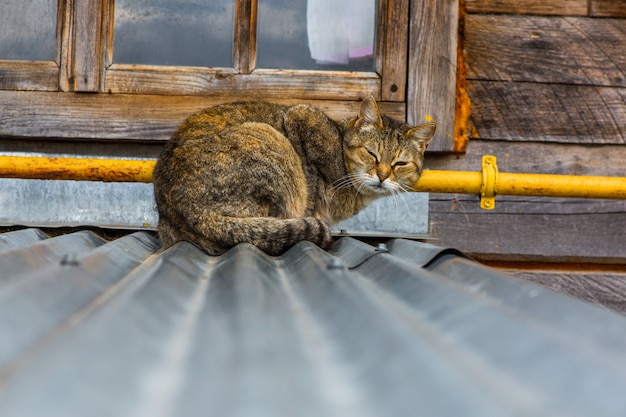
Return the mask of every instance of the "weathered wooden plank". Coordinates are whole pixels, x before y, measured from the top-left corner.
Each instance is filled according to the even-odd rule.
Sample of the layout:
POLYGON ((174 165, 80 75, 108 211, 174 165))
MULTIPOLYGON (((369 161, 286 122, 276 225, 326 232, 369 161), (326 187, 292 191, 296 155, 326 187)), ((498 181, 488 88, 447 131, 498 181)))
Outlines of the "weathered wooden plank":
POLYGON ((58 82, 60 91, 70 91, 72 87, 70 80, 72 72, 73 50, 73 12, 72 1, 62 1, 58 2, 57 21, 57 26, 59 65, 60 65, 58 82))
POLYGON ((57 91, 59 87, 59 65, 54 62, 11 61, 0 61, 0 89, 7 90, 38 91, 57 91))
POLYGON ((468 12, 473 13, 496 13, 519 14, 556 15, 587 15, 587 0, 553 0, 549 1, 541 0, 465 0, 468 12))
POLYGON ((237 74, 227 69, 211 69, 114 65, 106 71, 106 91, 110 93, 170 95, 245 95, 249 97, 284 97, 308 99, 336 99, 340 97, 346 100, 361 99, 369 95, 380 98, 380 78, 376 73, 323 71, 269 70, 256 70, 249 74, 237 74))
POLYGON ((561 272, 539 271, 532 271, 501 269, 506 273, 513 276, 538 283, 559 292, 563 292, 570 295, 607 308, 622 313, 626 314, 626 273, 595 272, 561 272))
MULTIPOLYGON (((212 105, 239 100, 263 98, 288 104, 309 103, 325 111, 332 117, 339 119, 357 114, 360 101, 354 101, 279 99, 266 97, 228 95, 223 97, 128 95, 123 94, 99 95, 18 92, 0 91, 0 136, 42 138, 140 140, 167 140, 179 124, 191 114, 212 105)), ((380 102, 380 110, 403 121, 406 109, 404 103, 380 102)))
POLYGON ((257 0, 237 0, 235 3, 235 18, 237 23, 235 28, 234 49, 234 63, 236 72, 249 74, 256 67, 256 36, 257 14, 257 0))
POLYGON ((430 234, 433 243, 444 246, 451 246, 484 259, 532 260, 538 261, 622 263, 626 262, 626 205, 623 201, 621 208, 613 202, 603 211, 599 204, 581 202, 566 206, 570 214, 564 214, 562 202, 548 205, 532 201, 508 200, 503 197, 497 199, 495 211, 480 211, 477 197, 467 199, 462 196, 440 200, 431 197, 430 208, 430 234))
POLYGON ((411 0, 410 15, 409 61, 409 78, 407 102, 407 118, 410 124, 418 124, 428 118, 434 119, 439 125, 435 138, 429 146, 430 151, 452 151, 454 147, 456 86, 459 1, 455 0, 411 0))
POLYGON ((605 16, 626 17, 626 0, 591 0, 591 16, 605 16))
POLYGON ((626 38, 626 22, 620 19, 608 19, 520 16, 468 15, 465 20, 465 47, 468 67, 467 78, 472 79, 594 85, 626 87, 626 38))
POLYGON ((103 66, 103 13, 105 9, 103 2, 107 0, 98 0, 94 1, 74 1, 73 32, 72 69, 70 82, 74 91, 87 92, 96 92, 100 91, 103 66))
POLYGON ((481 159, 483 155, 495 155, 500 172, 514 172, 568 175, 617 176, 626 177, 626 146, 618 145, 591 146, 556 143, 524 142, 512 143, 507 141, 472 139, 468 144, 467 153, 461 156, 451 155, 427 154, 425 161, 425 168, 440 170, 481 171, 481 159))
POLYGON ((408 14, 409 6, 409 0, 388 0, 379 4, 386 6, 385 14, 379 20, 378 25, 384 27, 384 36, 377 42, 381 45, 378 49, 379 53, 383 51, 381 74, 382 72, 381 99, 384 101, 405 101, 407 70, 407 54, 401 51, 407 51, 408 46, 409 26, 408 14))
POLYGON ((589 144, 625 144, 626 137, 626 88, 619 88, 510 82, 468 81, 468 92, 472 102, 472 118, 478 137, 516 141, 541 141, 589 144))

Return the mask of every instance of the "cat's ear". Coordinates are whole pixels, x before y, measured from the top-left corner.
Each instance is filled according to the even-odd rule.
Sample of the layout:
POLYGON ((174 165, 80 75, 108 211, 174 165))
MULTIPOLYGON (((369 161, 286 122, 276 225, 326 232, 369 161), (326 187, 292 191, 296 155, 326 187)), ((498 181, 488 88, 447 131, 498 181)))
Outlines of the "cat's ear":
POLYGON ((381 115, 376 101, 373 96, 369 96, 363 100, 360 106, 359 114, 355 122, 354 126, 358 128, 366 128, 371 127, 379 129, 382 129, 383 123, 381 115))
POLYGON ((435 135, 437 124, 433 122, 429 122, 418 126, 408 130, 405 136, 409 139, 416 142, 419 145, 421 153, 424 154, 427 146, 431 141, 435 135))

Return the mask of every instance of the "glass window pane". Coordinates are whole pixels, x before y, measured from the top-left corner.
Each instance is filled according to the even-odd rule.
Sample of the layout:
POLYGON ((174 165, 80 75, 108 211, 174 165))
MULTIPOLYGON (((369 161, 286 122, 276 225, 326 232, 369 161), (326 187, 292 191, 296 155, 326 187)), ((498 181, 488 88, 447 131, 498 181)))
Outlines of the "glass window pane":
POLYGON ((214 67, 231 67, 233 54, 233 26, 234 0, 115 0, 114 53, 114 62, 132 64, 191 66, 214 67))
POLYGON ((0 59, 19 60, 28 60, 51 61, 55 59, 56 53, 56 24, 57 0, 0 0, 0 59))
POLYGON ((374 71, 374 60, 377 0, 259 0, 259 7, 257 45, 257 68, 305 69, 321 69, 355 71, 374 71))

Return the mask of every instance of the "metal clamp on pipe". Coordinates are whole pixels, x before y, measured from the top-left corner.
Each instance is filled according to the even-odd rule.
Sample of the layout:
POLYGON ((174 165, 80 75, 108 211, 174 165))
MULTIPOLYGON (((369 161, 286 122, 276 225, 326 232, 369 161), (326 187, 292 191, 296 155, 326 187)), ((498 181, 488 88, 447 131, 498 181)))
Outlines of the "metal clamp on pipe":
POLYGON ((495 196, 498 190, 498 168, 496 162, 496 157, 491 155, 486 155, 482 157, 482 182, 480 192, 481 199, 480 200, 480 208, 487 210, 491 210, 495 208, 495 196))

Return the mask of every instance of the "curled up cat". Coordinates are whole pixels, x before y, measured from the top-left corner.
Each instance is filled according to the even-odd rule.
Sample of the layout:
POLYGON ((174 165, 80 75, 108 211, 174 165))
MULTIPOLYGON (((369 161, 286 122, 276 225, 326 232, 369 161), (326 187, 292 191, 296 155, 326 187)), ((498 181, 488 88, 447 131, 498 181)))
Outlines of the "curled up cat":
POLYGON ((327 249, 332 242, 328 226, 354 215, 376 198, 411 190, 422 173, 424 150, 435 134, 436 124, 428 123, 413 127, 381 114, 374 98, 368 97, 361 103, 358 115, 343 121, 334 121, 321 111, 308 105, 287 106, 260 101, 240 102, 215 106, 193 115, 179 127, 160 155, 153 174, 155 194, 159 216, 158 232, 164 249, 179 241, 190 242, 209 254, 218 256, 239 243, 246 242, 254 245, 271 255, 281 254, 299 241, 307 240, 327 249))

